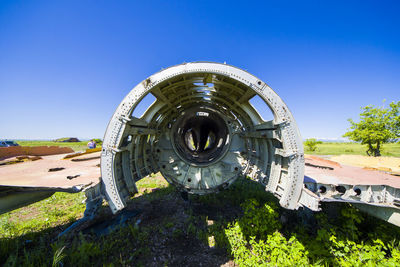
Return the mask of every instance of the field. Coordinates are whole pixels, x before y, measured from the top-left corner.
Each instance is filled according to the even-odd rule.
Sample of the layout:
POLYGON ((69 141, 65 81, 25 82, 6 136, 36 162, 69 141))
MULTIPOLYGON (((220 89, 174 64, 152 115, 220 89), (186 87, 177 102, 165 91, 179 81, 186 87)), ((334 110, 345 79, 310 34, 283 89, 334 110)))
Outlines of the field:
POLYGON ((21 146, 55 146, 66 147, 70 147, 75 151, 82 151, 86 149, 88 141, 74 142, 64 142, 44 141, 35 141, 37 140, 30 141, 32 140, 26 141, 20 140, 16 140, 17 143, 21 146))
MULTIPOLYGON (((309 154, 322 155, 339 155, 343 154, 356 155, 366 155, 365 151, 367 150, 366 146, 358 143, 352 143, 330 142, 326 142, 317 145, 317 151, 310 151, 304 146, 305 153, 309 154)), ((22 146, 63 146, 70 147, 76 151, 81 151, 87 148, 87 141, 77 142, 75 143, 47 141, 18 141, 16 142, 22 146)), ((387 156, 400 157, 400 143, 392 143, 390 144, 384 144, 382 151, 382 156, 387 156)))
MULTIPOLYGON (((320 155, 339 155, 343 154, 356 155, 367 155, 365 151, 367 150, 366 146, 358 143, 352 143, 330 142, 326 142, 317 145, 317 151, 311 151, 307 150, 306 146, 304 145, 305 153, 309 154, 320 155)), ((388 144, 384 144, 381 150, 382 156, 400 157, 400 143, 392 143, 388 144)))

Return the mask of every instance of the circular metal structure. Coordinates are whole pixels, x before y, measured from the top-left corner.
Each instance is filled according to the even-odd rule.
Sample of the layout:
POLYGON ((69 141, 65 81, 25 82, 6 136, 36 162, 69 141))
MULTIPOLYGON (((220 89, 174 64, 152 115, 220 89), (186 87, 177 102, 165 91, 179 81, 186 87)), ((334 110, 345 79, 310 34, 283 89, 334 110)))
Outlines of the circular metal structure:
POLYGON ((229 186, 240 176, 246 176, 264 185, 266 189, 278 197, 282 206, 291 209, 297 209, 303 184, 304 170, 304 159, 302 141, 295 121, 288 108, 279 96, 266 84, 256 77, 245 71, 230 65, 208 62, 194 62, 177 65, 158 72, 137 85, 121 102, 110 121, 105 134, 101 159, 101 170, 105 196, 114 212, 124 208, 128 199, 137 192, 135 183, 146 176, 160 171, 167 181, 183 191, 196 194, 203 194, 217 192, 229 186), (258 97, 266 104, 260 108, 270 109, 273 119, 264 121, 258 109, 249 102, 254 97, 258 97), (134 117, 135 110, 144 98, 153 95, 155 100, 141 116, 134 117))
POLYGON ((171 142, 175 151, 180 158, 188 164, 192 166, 200 166, 204 167, 209 166, 220 158, 225 155, 229 147, 229 141, 231 137, 231 131, 229 131, 228 121, 223 114, 219 114, 219 112, 205 106, 199 106, 182 112, 180 118, 176 120, 173 124, 171 132, 171 142))

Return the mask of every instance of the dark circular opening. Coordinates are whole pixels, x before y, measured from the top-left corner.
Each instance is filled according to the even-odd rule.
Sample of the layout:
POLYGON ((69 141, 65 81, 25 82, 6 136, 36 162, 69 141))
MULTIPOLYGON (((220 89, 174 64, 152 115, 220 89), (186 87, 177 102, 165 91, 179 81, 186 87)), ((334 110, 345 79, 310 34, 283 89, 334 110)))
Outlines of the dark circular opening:
POLYGON ((337 191, 342 194, 344 194, 346 192, 346 188, 343 186, 336 186, 336 191, 337 191))
POLYGON ((357 196, 361 195, 361 189, 357 188, 355 189, 354 190, 357 196))
POLYGON ((324 194, 326 191, 327 190, 325 186, 320 186, 319 191, 321 194, 324 194))
POLYGON ((191 182, 191 178, 189 178, 188 180, 189 184, 191 182))
POLYGON ((216 159, 222 154, 227 143, 229 132, 225 122, 220 115, 213 111, 203 108, 198 108, 186 112, 181 118, 176 121, 173 130, 173 139, 175 147, 180 156, 192 163, 197 164, 205 164, 213 162, 216 159))

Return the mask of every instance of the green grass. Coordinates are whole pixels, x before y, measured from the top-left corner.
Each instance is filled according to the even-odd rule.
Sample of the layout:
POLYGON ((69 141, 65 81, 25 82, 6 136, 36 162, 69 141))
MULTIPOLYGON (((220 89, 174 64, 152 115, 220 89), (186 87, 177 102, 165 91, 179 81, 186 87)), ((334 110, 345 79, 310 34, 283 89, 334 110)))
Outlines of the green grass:
MULTIPOLYGON (((182 200, 179 193, 174 187, 170 186, 157 174, 140 181, 137 185, 140 193, 133 197, 127 209, 142 210, 139 216, 132 219, 125 225, 104 236, 98 236, 90 232, 73 232, 58 241, 56 236, 78 218, 82 217, 84 193, 74 194, 58 193, 47 199, 0 216, 0 265, 9 266, 62 266, 102 266, 183 266, 201 263, 208 266, 218 266, 232 260, 240 266, 255 266, 268 263, 273 266, 349 266, 372 265, 398 266, 400 262, 400 252, 399 248, 400 230, 392 225, 364 214, 346 204, 326 204, 322 206, 323 212, 315 214, 299 211, 291 211, 280 208, 277 199, 265 191, 261 185, 248 179, 240 178, 230 188, 219 193, 201 196, 190 196, 190 204, 182 200), (141 218, 141 224, 137 224, 137 218, 141 218)), ((96 221, 108 221, 113 217, 108 206, 104 204, 96 221)))
MULTIPOLYGON (((309 154, 322 155, 339 155, 343 154, 358 155, 366 155, 367 146, 356 143, 351 143, 330 142, 326 142, 317 145, 317 151, 309 151, 304 145, 305 153, 309 154)), ((67 143, 62 142, 46 141, 18 141, 17 139, 17 143, 22 146, 60 146, 71 147, 75 151, 81 151, 87 148, 87 141, 67 143)), ((384 144, 381 151, 383 156, 387 156, 400 157, 400 143, 391 143, 389 144, 384 144)))
POLYGON ((0 238, 9 238, 39 232, 48 228, 72 222, 78 218, 82 217, 85 206, 82 202, 86 199, 83 193, 72 194, 66 193, 56 193, 48 198, 25 207, 0 215, 0 238))
MULTIPOLYGON (((82 217, 85 206, 82 202, 85 198, 83 193, 72 194, 64 193, 57 193, 46 199, 28 206, 0 215, 0 265, 9 266, 47 266, 51 265, 51 261, 56 254, 57 245, 52 241, 55 237, 56 232, 58 232, 61 226, 68 225, 82 217)), ((59 258, 54 257, 56 262, 59 258)))
MULTIPOLYGON (((311 151, 307 150, 306 146, 304 145, 305 153, 309 154, 322 155, 339 155, 343 154, 358 155, 363 155, 367 156, 366 151, 367 150, 366 146, 358 143, 351 143, 329 142, 324 142, 321 144, 317 144, 317 151, 311 151)), ((400 157, 400 143, 390 143, 388 144, 384 144, 381 150, 382 156, 400 157)))
POLYGON ((74 142, 64 142, 44 141, 30 141, 32 140, 26 141, 22 141, 16 140, 17 143, 21 146, 55 146, 66 147, 70 147, 75 151, 84 151, 86 148, 87 150, 87 145, 88 141, 74 142))
POLYGON ((157 174, 153 174, 148 178, 146 178, 141 180, 137 182, 136 183, 137 188, 142 188, 140 189, 144 190, 159 188, 163 188, 168 186, 168 184, 165 179, 162 178, 160 174, 156 175, 157 174))

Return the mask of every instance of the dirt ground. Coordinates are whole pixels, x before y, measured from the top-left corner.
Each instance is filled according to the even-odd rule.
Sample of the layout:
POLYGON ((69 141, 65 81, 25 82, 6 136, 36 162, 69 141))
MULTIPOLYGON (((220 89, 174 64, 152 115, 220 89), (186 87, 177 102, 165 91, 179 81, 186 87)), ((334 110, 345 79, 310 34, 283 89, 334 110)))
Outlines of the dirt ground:
POLYGON ((342 155, 338 156, 333 156, 329 159, 344 165, 348 165, 361 167, 374 168, 380 170, 398 173, 400 173, 400 158, 394 157, 372 157, 357 155, 342 155))
MULTIPOLYGON (((126 210, 136 211, 140 211, 140 214, 127 223, 134 225, 136 221, 140 221, 140 227, 146 227, 140 231, 149 232, 145 242, 147 251, 136 258, 132 256, 130 258, 139 266, 165 266, 167 262, 169 266, 219 266, 230 267, 237 266, 230 258, 225 249, 217 247, 211 247, 198 237, 196 233, 201 230, 207 233, 208 223, 211 219, 218 218, 230 219, 237 218, 241 212, 240 207, 232 207, 227 211, 218 209, 212 205, 208 205, 197 201, 184 201, 179 192, 174 189, 168 193, 164 193, 166 187, 162 187, 152 193, 138 194, 128 206, 126 210), (190 224, 196 231, 190 232, 190 224), (155 193, 157 197, 148 197, 155 193)), ((109 220, 116 216, 113 215, 108 207, 103 207, 97 218, 93 221, 96 223, 109 220)), ((139 244, 131 245, 124 239, 125 244, 124 251, 128 254, 121 256, 129 258, 129 254, 134 254, 139 244)), ((161 184, 166 184, 165 179, 160 176, 150 178, 161 184)), ((112 239, 114 235, 118 234, 118 230, 104 237, 112 239)), ((91 235, 98 242, 103 242, 101 238, 91 235)), ((79 229, 75 231, 90 230, 90 226, 86 229, 79 229)), ((126 266, 132 266, 127 261, 126 266)), ((72 237, 76 234, 69 234, 72 237)))

